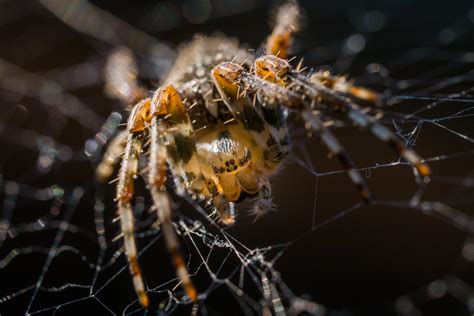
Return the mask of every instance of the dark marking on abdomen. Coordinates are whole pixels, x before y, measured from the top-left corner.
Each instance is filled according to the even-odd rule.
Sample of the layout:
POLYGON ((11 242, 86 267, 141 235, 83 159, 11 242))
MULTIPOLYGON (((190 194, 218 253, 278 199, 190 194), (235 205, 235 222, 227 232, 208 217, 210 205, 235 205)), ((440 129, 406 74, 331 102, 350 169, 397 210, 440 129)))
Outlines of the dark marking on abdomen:
POLYGON ((264 124, 262 120, 257 112, 253 107, 248 105, 244 105, 243 107, 243 111, 240 113, 239 118, 240 120, 243 124, 246 129, 260 133, 265 130, 264 129, 264 124))
POLYGON ((267 106, 262 106, 262 112, 265 119, 268 124, 277 129, 279 129, 285 125, 285 123, 283 111, 281 106, 279 105, 271 105, 267 106))
POLYGON ((175 144, 171 145, 167 147, 168 152, 172 159, 176 162, 181 162, 187 163, 192 157, 195 152, 196 148, 195 142, 193 138, 186 136, 182 134, 178 134, 174 136, 175 144))

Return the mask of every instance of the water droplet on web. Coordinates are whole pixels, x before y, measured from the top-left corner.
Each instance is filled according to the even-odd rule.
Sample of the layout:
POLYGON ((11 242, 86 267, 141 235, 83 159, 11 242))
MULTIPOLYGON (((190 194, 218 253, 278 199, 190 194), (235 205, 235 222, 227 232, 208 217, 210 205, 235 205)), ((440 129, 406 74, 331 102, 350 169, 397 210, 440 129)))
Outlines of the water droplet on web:
POLYGON ((365 37, 361 34, 352 34, 346 41, 344 49, 345 49, 346 53, 350 54, 351 55, 356 54, 360 52, 365 48, 366 42, 365 37))
POLYGON ((93 156, 96 152, 98 148, 98 146, 97 142, 93 139, 88 139, 85 144, 85 148, 84 151, 87 156, 93 156))
POLYGON ((433 282, 428 286, 427 291, 428 294, 431 298, 436 299, 443 297, 446 294, 447 288, 446 282, 439 280, 433 282))

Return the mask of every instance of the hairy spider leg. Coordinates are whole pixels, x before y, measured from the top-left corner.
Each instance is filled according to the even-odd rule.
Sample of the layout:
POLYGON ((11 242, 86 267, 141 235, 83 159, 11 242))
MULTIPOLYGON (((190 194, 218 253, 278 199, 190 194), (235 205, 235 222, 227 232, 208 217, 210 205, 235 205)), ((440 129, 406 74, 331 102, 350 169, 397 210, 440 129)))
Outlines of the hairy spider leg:
MULTIPOLYGON (((302 117, 310 129, 314 131, 316 135, 323 143, 331 154, 336 155, 347 174, 351 180, 356 186, 360 194, 365 202, 370 201, 370 193, 367 185, 360 173, 356 168, 353 161, 347 152, 337 139, 318 117, 307 107, 302 106, 300 109, 302 117)), ((269 55, 256 58, 254 70, 255 75, 271 83, 277 84, 284 87, 286 83, 284 79, 291 70, 291 67, 288 62, 275 56, 269 55)), ((286 93, 282 91, 281 93, 286 93)))
POLYGON ((143 132, 145 128, 144 124, 144 120, 148 118, 150 99, 145 99, 137 104, 133 109, 128 121, 127 128, 129 132, 120 170, 116 197, 121 225, 121 229, 124 237, 124 248, 129 264, 130 271, 132 275, 134 287, 140 302, 142 306, 147 307, 149 303, 149 300, 145 290, 142 274, 138 263, 137 254, 137 250, 134 233, 134 218, 131 204, 130 202, 134 194, 134 183, 138 170, 138 159, 142 150, 144 136, 143 132))
POLYGON ((154 203, 154 207, 157 212, 158 218, 162 231, 167 249, 171 255, 173 264, 176 270, 176 274, 190 299, 196 302, 198 298, 197 292, 191 280, 184 260, 180 250, 179 241, 172 222, 172 212, 169 197, 165 187, 168 155, 165 144, 164 135, 164 128, 158 123, 159 117, 152 117, 152 123, 150 127, 150 137, 151 137, 150 152, 148 182, 150 193, 154 203))
POLYGON ((191 188, 195 193, 210 197, 220 219, 224 224, 229 225, 233 224, 235 220, 233 212, 233 206, 224 195, 224 191, 218 179, 210 167, 206 164, 201 162, 197 154, 196 143, 193 132, 191 121, 178 92, 172 85, 167 85, 156 92, 153 98, 152 105, 152 114, 163 119, 163 123, 166 127, 165 131, 166 145, 169 157, 168 163, 172 166, 170 169, 175 179, 178 194, 184 194, 185 190, 182 186, 183 182, 186 188, 191 188))
POLYGON ((292 43, 294 34, 299 30, 301 16, 299 7, 294 0, 290 2, 286 3, 279 8, 275 16, 275 24, 271 35, 267 38, 266 49, 266 54, 271 54, 286 59, 288 56, 288 51, 292 43))
POLYGON ((302 86, 308 94, 314 100, 319 100, 321 103, 343 111, 349 119, 359 126, 368 130, 379 139, 387 144, 412 165, 422 177, 428 177, 432 174, 430 168, 415 151, 406 147, 397 135, 396 135, 386 127, 382 125, 373 117, 367 114, 356 104, 349 99, 338 94, 322 85, 317 81, 313 81, 309 78, 303 75, 296 73, 291 73, 291 80, 297 84, 302 86))

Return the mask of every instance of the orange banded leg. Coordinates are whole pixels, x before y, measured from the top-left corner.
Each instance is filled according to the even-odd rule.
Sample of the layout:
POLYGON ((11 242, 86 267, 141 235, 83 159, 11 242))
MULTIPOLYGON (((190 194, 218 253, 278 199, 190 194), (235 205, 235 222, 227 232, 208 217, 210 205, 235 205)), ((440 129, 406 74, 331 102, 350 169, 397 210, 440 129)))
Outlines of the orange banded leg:
POLYGON ((121 229, 124 237, 124 248, 129 264, 130 271, 132 275, 134 287, 140 302, 143 307, 148 307, 149 300, 145 290, 142 274, 138 262, 136 244, 134 234, 134 219, 132 207, 130 202, 134 193, 134 181, 138 172, 138 160, 142 151, 143 143, 143 134, 147 122, 151 119, 150 114, 150 99, 145 99, 135 105, 129 117, 127 125, 128 135, 119 175, 116 198, 118 206, 118 211, 121 223, 121 229))
POLYGON ((283 5, 279 8, 275 17, 275 25, 271 35, 267 38, 266 49, 266 54, 274 55, 284 59, 288 58, 288 51, 292 43, 294 33, 299 30, 300 21, 300 10, 298 6, 295 2, 290 2, 283 5))
POLYGON ((417 171, 422 177, 429 177, 431 174, 431 169, 414 150, 407 148, 403 143, 398 136, 394 134, 391 130, 378 122, 377 119, 363 112, 363 110, 356 104, 349 99, 338 95, 334 92, 318 82, 312 81, 306 77, 296 73, 294 80, 303 85, 313 96, 316 99, 323 100, 321 102, 330 106, 343 109, 349 119, 359 126, 368 130, 376 137, 387 144, 399 155, 408 161, 417 171))
POLYGON ((380 102, 380 95, 374 91, 366 88, 354 85, 352 81, 347 80, 347 78, 343 76, 339 76, 333 75, 328 71, 321 71, 312 75, 311 78, 312 81, 318 81, 329 89, 349 95, 365 101, 377 104, 380 102))
POLYGON ((205 174, 203 171, 204 166, 199 159, 194 138, 194 133, 190 119, 178 92, 172 85, 167 85, 155 93, 152 103, 152 113, 159 118, 164 126, 163 132, 167 142, 168 162, 172 167, 170 168, 173 174, 177 187, 181 186, 183 182, 187 184, 186 187, 191 188, 197 193, 204 193, 204 195, 211 196, 212 202, 216 209, 219 217, 224 224, 229 225, 234 223, 233 205, 224 196, 222 188, 219 184, 218 178, 213 174, 212 169, 207 168, 205 174))
POLYGON ((312 112, 307 110, 302 112, 302 117, 312 130, 315 131, 316 135, 324 144, 329 152, 337 156, 340 163, 346 172, 350 179, 355 185, 364 201, 369 202, 371 198, 371 195, 366 182, 358 170, 356 169, 353 161, 347 152, 337 139, 324 125, 312 112))
POLYGON ((167 165, 166 164, 168 156, 163 138, 163 128, 159 126, 157 122, 158 118, 154 116, 150 129, 151 139, 149 169, 149 179, 148 177, 149 188, 158 216, 166 246, 171 255, 173 264, 176 270, 177 277, 179 278, 185 291, 192 301, 196 302, 198 298, 197 292, 191 280, 182 255, 179 248, 179 241, 172 223, 172 213, 169 197, 166 191, 165 186, 167 165))
POLYGON ((133 281, 134 287, 140 302, 143 307, 147 307, 149 303, 148 297, 145 291, 141 270, 138 263, 136 244, 134 234, 134 219, 132 207, 130 202, 134 193, 134 182, 138 169, 138 158, 142 149, 142 137, 141 133, 130 133, 127 140, 127 144, 122 162, 117 189, 117 196, 116 196, 121 225, 121 229, 124 237, 124 247, 133 281))

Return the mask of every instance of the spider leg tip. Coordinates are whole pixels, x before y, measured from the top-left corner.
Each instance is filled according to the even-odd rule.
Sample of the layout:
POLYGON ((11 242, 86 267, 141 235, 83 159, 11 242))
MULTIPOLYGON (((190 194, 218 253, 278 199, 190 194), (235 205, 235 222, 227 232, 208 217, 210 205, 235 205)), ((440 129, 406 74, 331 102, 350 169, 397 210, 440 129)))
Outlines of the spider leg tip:
POLYGON ((148 308, 149 306, 149 301, 148 297, 146 293, 141 293, 139 296, 139 300, 141 305, 143 306, 141 307, 148 308))
POLYGON ((195 288, 191 285, 190 285, 186 287, 186 290, 187 294, 192 301, 196 303, 200 301, 199 300, 197 292, 195 288))
POLYGON ((428 164, 424 163, 420 163, 416 165, 416 168, 419 173, 422 177, 427 177, 431 176, 431 169, 428 164))
POLYGON ((223 216, 220 218, 221 222, 227 226, 230 226, 234 224, 235 223, 235 219, 234 217, 229 215, 230 216, 223 216))

